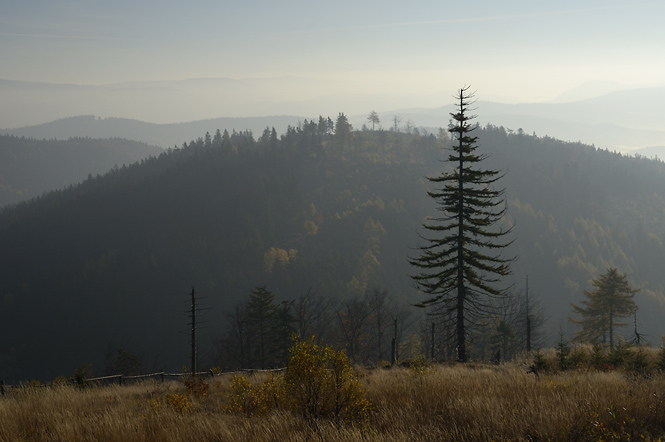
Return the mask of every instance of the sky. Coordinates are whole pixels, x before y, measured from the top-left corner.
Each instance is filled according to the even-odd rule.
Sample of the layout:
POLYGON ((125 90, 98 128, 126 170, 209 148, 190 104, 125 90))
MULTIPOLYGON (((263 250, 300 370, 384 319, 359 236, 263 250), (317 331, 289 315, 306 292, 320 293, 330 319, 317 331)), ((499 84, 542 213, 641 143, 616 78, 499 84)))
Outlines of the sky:
POLYGON ((422 106, 432 106, 443 94, 449 98, 459 86, 471 85, 484 99, 505 102, 536 102, 552 100, 560 94, 589 81, 609 81, 632 87, 665 85, 665 58, 663 54, 665 1, 515 1, 450 1, 338 0, 331 2, 292 0, 143 1, 51 0, 4 1, 0 10, 0 79, 69 84, 100 85, 131 81, 178 80, 193 78, 263 78, 293 76, 326 81, 331 92, 349 92, 411 94, 422 97, 422 106))

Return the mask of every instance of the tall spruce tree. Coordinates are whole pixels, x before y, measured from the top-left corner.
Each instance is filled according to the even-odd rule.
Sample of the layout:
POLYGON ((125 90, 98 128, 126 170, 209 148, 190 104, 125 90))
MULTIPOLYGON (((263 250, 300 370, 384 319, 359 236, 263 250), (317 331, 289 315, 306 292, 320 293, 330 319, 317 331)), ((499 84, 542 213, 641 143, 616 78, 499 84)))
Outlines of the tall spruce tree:
POLYGON ((455 96, 457 112, 451 114, 453 121, 448 129, 453 135, 453 151, 447 159, 455 169, 427 179, 440 188, 427 193, 437 202, 440 215, 427 220, 423 225, 427 235, 420 235, 427 245, 417 247, 421 255, 408 261, 418 269, 418 273, 412 276, 415 284, 427 297, 418 307, 432 307, 434 312, 443 315, 449 312, 455 312, 455 322, 458 361, 463 362, 467 360, 466 347, 466 322, 473 324, 490 310, 490 297, 505 296, 507 288, 499 289, 494 285, 510 273, 511 258, 504 257, 502 252, 511 242, 504 238, 513 228, 505 228, 499 224, 505 213, 506 207, 503 189, 495 190, 494 185, 503 175, 497 170, 485 170, 479 167, 485 156, 477 154, 477 137, 472 135, 478 124, 469 122, 475 117, 469 114, 474 95, 469 92, 469 87, 462 87, 455 96))
POLYGON ((568 318, 570 321, 581 325, 582 329, 575 333, 574 340, 581 342, 593 342, 602 339, 604 344, 608 333, 610 348, 614 349, 614 327, 627 325, 617 319, 632 316, 637 308, 633 299, 638 290, 630 288, 625 275, 621 275, 616 268, 608 268, 607 273, 592 281, 593 291, 583 291, 587 299, 581 301, 582 307, 572 303, 573 312, 580 315, 581 319, 568 318))

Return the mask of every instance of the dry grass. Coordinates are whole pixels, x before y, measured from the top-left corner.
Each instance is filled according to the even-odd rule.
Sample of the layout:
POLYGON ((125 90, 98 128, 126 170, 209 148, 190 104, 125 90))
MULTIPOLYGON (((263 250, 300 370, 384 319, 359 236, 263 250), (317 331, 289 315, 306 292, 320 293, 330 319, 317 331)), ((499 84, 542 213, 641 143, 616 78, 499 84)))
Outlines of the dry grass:
MULTIPOLYGON (((526 374, 525 364, 510 364, 498 366, 466 364, 428 367, 379 369, 364 373, 363 379, 374 407, 369 423, 361 426, 337 425, 329 420, 309 422, 285 412, 275 412, 258 418, 226 413, 223 408, 230 403, 229 378, 223 377, 212 380, 205 395, 198 394, 175 382, 159 383, 149 382, 127 386, 98 387, 82 390, 71 387, 25 388, 0 398, 0 440, 5 441, 281 441, 422 441, 445 440, 457 441, 514 440, 592 441, 607 440, 656 440, 665 433, 665 376, 637 377, 617 372, 571 371, 542 376, 538 381, 533 374, 526 374)), ((257 375, 252 382, 262 382, 257 375)))
POLYGON ((374 416, 373 427, 382 433, 401 434, 401 440, 563 440, 610 440, 614 437, 623 439, 644 437, 651 440, 665 431, 665 379, 630 379, 622 374, 595 372, 591 373, 567 372, 551 376, 543 376, 538 380, 524 368, 517 365, 491 366, 459 366, 437 367, 431 374, 415 375, 406 371, 399 373, 382 373, 371 380, 372 399, 378 411, 374 416))

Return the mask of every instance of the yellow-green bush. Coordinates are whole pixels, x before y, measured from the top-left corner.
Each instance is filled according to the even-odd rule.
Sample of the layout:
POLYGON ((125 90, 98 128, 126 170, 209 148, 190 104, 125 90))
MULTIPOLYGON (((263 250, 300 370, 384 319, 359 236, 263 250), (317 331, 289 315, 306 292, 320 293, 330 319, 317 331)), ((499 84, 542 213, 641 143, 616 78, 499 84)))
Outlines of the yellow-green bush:
POLYGON ((348 358, 344 352, 335 350, 331 346, 321 347, 311 339, 306 341, 296 341, 290 350, 290 357, 287 371, 282 375, 271 374, 261 385, 252 385, 245 376, 233 376, 231 383, 231 404, 226 407, 227 411, 249 415, 262 415, 274 409, 288 410, 301 415, 309 420, 322 418, 353 423, 366 422, 372 406, 367 398, 367 390, 362 386, 359 378, 351 366, 348 358))
POLYGON ((270 374, 268 378, 260 385, 252 385, 246 376, 238 375, 233 375, 231 382, 231 404, 225 407, 226 411, 234 413, 241 413, 250 416, 258 416, 263 415, 270 411, 281 407, 283 400, 283 388, 281 375, 270 374))
POLYGON ((289 364, 284 379, 284 388, 291 410, 309 419, 324 418, 330 418, 338 421, 343 420, 349 422, 362 422, 368 419, 371 405, 367 397, 367 390, 362 386, 359 378, 351 366, 348 358, 343 351, 338 351, 329 346, 321 347, 311 339, 296 342, 291 348, 289 364))
POLYGON ((194 411, 193 405, 186 394, 168 394, 164 396, 164 401, 175 411, 182 414, 186 414, 193 413, 194 411))

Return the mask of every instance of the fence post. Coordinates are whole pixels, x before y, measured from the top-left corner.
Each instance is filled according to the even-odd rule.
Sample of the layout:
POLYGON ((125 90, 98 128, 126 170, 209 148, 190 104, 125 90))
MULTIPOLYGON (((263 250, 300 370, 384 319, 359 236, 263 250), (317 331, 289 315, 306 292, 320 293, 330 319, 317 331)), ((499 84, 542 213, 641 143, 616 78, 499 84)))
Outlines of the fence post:
POLYGON ((164 380, 164 371, 162 370, 160 374, 161 381, 163 384, 164 380))
POLYGON ((119 375, 119 385, 122 386, 123 384, 123 375, 119 375))
POLYGON ((5 382, 4 380, 0 380, 0 395, 4 396, 5 394, 5 382))

